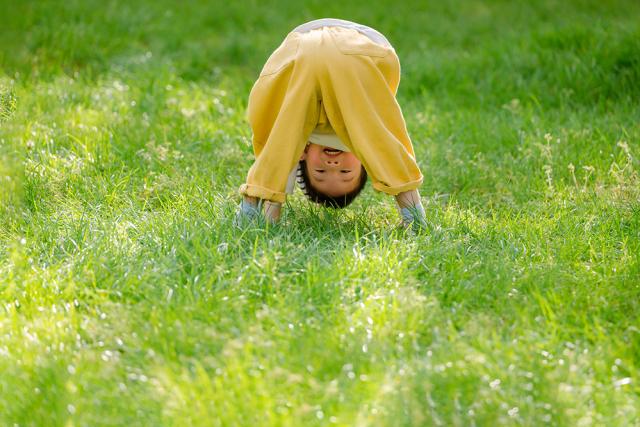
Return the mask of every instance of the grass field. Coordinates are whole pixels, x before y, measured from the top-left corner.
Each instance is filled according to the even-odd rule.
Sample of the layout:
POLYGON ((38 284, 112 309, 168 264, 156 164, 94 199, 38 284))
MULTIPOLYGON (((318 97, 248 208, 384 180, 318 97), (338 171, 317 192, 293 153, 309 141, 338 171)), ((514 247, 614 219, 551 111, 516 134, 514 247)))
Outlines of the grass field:
POLYGON ((636 1, 296 1, 26 1, 0 0, 0 426, 198 425, 205 426, 423 426, 639 426, 640 419, 640 3, 636 1), (245 114, 247 95, 265 59, 291 28, 304 21, 328 16, 354 20, 380 29, 394 44, 403 66, 399 97, 425 179, 421 189, 430 227, 417 235, 402 232, 392 198, 374 192, 370 185, 352 206, 340 212, 313 208, 299 193, 290 199, 280 226, 233 228, 238 189, 253 159, 245 114))

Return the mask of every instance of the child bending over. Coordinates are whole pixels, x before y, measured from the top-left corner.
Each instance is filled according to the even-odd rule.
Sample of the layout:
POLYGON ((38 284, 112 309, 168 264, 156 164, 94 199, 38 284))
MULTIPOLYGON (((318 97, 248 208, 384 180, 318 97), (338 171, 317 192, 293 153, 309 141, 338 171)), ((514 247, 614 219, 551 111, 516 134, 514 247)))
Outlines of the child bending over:
POLYGON ((348 21, 333 19, 320 19, 302 25, 293 30, 267 61, 250 93, 248 109, 248 117, 253 133, 252 143, 256 158, 240 191, 243 197, 237 216, 238 220, 251 219, 263 214, 270 222, 278 222, 282 204, 297 182, 309 200, 326 206, 340 208, 349 205, 363 188, 369 176, 375 190, 395 196, 404 225, 425 224, 425 214, 417 191, 424 178, 419 169, 401 110, 395 98, 400 78, 400 64, 394 49, 383 35, 371 28, 348 21))

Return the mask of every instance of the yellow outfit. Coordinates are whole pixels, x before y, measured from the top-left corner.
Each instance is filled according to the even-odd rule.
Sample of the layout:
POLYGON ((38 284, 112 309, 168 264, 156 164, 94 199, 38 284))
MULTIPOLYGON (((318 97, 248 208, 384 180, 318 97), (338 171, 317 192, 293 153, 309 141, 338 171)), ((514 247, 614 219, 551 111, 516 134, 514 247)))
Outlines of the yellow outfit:
POLYGON ((415 160, 415 155, 401 110, 395 98, 400 78, 400 64, 393 48, 373 41, 355 29, 336 26, 327 26, 302 33, 294 31, 289 34, 279 48, 270 56, 249 96, 248 117, 253 133, 253 147, 256 160, 248 172, 247 181, 240 188, 241 194, 282 203, 286 198, 285 189, 289 175, 299 160, 311 134, 335 134, 363 164, 376 190, 392 195, 419 188, 423 178, 415 160))

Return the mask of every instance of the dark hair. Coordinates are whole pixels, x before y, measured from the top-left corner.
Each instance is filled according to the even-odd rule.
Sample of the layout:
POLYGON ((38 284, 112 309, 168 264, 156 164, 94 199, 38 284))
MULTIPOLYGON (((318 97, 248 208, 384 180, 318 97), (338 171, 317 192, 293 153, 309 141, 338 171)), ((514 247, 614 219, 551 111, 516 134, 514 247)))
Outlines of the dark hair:
POLYGON ((364 188, 367 181, 367 174, 364 166, 362 166, 359 184, 356 189, 341 196, 332 197, 325 194, 313 187, 310 181, 306 161, 300 159, 297 171, 297 181, 299 186, 305 195, 312 201, 326 207, 337 208, 343 208, 352 203, 362 190, 364 188))

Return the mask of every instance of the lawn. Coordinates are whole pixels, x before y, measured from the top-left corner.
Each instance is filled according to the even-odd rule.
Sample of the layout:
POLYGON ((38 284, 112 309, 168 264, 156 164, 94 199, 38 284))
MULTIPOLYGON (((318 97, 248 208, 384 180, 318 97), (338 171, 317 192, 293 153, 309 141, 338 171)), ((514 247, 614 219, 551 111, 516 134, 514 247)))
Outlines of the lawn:
POLYGON ((495 426, 638 426, 640 417, 640 1, 476 1, 196 1, 0 1, 0 426, 194 426, 495 426), (421 190, 429 227, 416 233, 401 230, 393 199, 368 187, 350 208, 335 211, 312 207, 299 192, 288 199, 280 225, 236 228, 231 224, 239 198, 237 191, 253 159, 246 116, 246 97, 265 60, 293 26, 327 15, 365 23, 383 32, 395 47, 403 66, 399 98, 425 179, 421 190))

